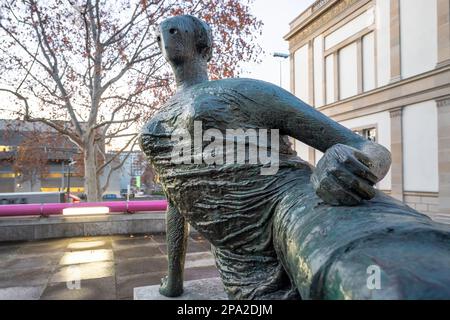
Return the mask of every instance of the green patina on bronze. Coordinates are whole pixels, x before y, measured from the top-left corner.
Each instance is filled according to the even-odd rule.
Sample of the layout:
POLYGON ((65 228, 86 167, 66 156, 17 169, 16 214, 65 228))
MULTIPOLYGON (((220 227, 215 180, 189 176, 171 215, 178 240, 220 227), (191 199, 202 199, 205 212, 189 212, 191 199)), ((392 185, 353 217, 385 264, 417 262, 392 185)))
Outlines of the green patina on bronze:
POLYGON ((380 145, 366 140, 320 113, 283 89, 265 82, 249 79, 232 79, 208 81, 207 64, 211 56, 212 40, 210 29, 205 23, 191 16, 178 16, 165 20, 159 27, 158 41, 163 54, 173 68, 178 86, 177 92, 145 126, 142 133, 141 146, 159 176, 169 202, 167 214, 168 275, 163 281, 160 291, 167 296, 179 296, 183 289, 183 273, 188 223, 210 241, 227 294, 234 299, 405 299, 450 298, 450 227, 438 223, 373 188, 386 174, 390 166, 390 153, 380 145), (190 141, 172 138, 181 133, 194 134, 195 121, 201 121, 204 130, 216 129, 225 134, 227 129, 279 129, 279 149, 270 151, 279 152, 279 170, 273 175, 261 175, 262 164, 212 164, 200 163, 174 164, 172 150, 188 146, 194 158, 203 159, 202 148, 193 147, 190 141), (325 153, 315 169, 296 156, 288 140, 289 135, 325 153), (374 265, 380 268, 381 289, 372 289, 367 285, 369 267, 374 265))

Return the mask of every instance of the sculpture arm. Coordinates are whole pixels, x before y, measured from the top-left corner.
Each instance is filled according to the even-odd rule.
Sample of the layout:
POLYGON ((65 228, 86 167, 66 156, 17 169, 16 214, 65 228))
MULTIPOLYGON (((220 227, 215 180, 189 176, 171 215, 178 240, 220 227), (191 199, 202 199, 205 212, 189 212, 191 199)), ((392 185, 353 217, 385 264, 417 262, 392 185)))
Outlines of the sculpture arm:
POLYGON ((264 119, 268 119, 266 125, 270 128, 279 128, 281 134, 288 135, 325 153, 323 157, 319 162, 311 179, 318 195, 326 202, 333 205, 355 205, 364 200, 369 200, 375 196, 373 185, 381 180, 388 172, 391 162, 390 152, 382 146, 366 139, 346 128, 302 101, 288 92, 275 86, 270 86, 260 98, 261 112, 264 119))
POLYGON ((166 233, 168 262, 168 275, 162 279, 162 283, 160 289, 160 293, 165 296, 172 297, 180 296, 183 291, 183 278, 188 232, 188 225, 185 219, 169 201, 169 204, 166 213, 166 233))

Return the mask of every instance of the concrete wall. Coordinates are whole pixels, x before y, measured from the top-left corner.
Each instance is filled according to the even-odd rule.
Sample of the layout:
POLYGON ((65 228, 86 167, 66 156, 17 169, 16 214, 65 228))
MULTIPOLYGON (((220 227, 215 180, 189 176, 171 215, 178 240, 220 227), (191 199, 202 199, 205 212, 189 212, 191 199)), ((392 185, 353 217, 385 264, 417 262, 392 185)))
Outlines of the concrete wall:
POLYGON ((402 77, 406 78, 434 69, 437 62, 438 42, 437 33, 437 0, 400 0, 400 16, 401 38, 401 61, 402 77))
POLYGON ((37 240, 55 238, 108 235, 116 234, 165 233, 165 216, 164 212, 154 212, 150 213, 120 214, 80 216, 23 217, 5 218, 0 218, 0 242, 7 241, 37 240))
POLYGON ((439 192, 438 159, 437 113, 436 102, 434 100, 412 105, 405 107, 403 111, 403 148, 404 170, 404 191, 439 192))

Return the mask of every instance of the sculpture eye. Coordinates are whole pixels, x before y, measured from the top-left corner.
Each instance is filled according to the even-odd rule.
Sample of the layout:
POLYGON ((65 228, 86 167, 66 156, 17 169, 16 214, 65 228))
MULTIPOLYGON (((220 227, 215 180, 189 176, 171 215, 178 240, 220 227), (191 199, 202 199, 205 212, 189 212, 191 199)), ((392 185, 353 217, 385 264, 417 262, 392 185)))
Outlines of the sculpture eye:
POLYGON ((158 35, 156 39, 158 43, 159 42, 161 41, 161 37, 159 36, 158 35))
POLYGON ((177 33, 177 29, 173 28, 172 27, 169 31, 170 34, 176 34, 177 33))

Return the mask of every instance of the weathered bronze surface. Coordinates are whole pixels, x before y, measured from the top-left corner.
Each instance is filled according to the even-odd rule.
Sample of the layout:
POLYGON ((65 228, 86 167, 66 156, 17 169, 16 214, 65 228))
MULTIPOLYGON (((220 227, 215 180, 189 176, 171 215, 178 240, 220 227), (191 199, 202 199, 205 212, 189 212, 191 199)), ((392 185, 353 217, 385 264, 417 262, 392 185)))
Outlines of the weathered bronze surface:
POLYGON ((320 113, 283 89, 265 82, 249 79, 232 79, 208 81, 207 64, 211 56, 212 40, 210 29, 205 23, 191 16, 177 16, 165 20, 159 27, 158 42, 163 53, 175 72, 178 91, 144 127, 141 138, 141 146, 159 176, 169 202, 167 214, 167 236, 169 259, 168 275, 163 281, 160 292, 168 297, 182 294, 183 272, 188 222, 211 242, 220 274, 229 297, 235 299, 405 299, 450 298, 450 227, 440 224, 375 189, 373 185, 385 176, 390 166, 390 153, 380 145, 366 140, 320 113), (225 134, 227 129, 279 129, 279 148, 268 148, 270 152, 279 152, 278 171, 264 176, 260 171, 264 164, 247 164, 250 154, 246 153, 246 163, 205 164, 203 149, 208 143, 203 141, 200 149, 190 140, 173 138, 188 132, 194 139, 196 121, 201 121, 203 131, 213 128, 224 134, 224 141, 230 138, 225 134), (297 157, 286 136, 297 139, 325 153, 315 169, 297 157), (188 148, 190 153, 184 156, 185 163, 173 163, 173 149, 188 148), (372 270, 379 270, 380 286, 371 284, 372 270))

